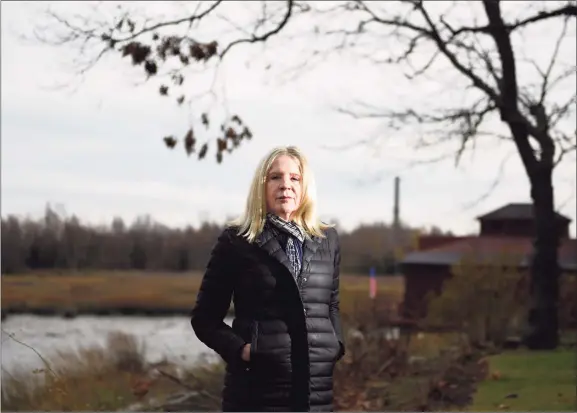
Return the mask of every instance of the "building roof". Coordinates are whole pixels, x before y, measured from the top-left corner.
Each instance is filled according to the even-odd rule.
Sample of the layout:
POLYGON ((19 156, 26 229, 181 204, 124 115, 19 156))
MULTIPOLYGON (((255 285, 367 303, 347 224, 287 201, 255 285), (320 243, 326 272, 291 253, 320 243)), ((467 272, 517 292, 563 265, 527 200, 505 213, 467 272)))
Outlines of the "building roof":
MULTIPOLYGON (((533 204, 529 203, 511 203, 476 218, 480 220, 492 220, 513 219, 530 220, 534 219, 534 211, 533 204)), ((572 220, 571 219, 556 212, 556 218, 569 222, 572 220)))
MULTIPOLYGON (((483 236, 462 238, 435 248, 409 253, 400 264, 447 265, 453 265, 470 254, 478 260, 485 260, 498 259, 501 254, 519 255, 519 267, 528 267, 530 263, 530 258, 533 251, 533 240, 529 238, 483 236)), ((577 239, 562 239, 559 251, 559 263, 563 271, 577 271, 577 239)))

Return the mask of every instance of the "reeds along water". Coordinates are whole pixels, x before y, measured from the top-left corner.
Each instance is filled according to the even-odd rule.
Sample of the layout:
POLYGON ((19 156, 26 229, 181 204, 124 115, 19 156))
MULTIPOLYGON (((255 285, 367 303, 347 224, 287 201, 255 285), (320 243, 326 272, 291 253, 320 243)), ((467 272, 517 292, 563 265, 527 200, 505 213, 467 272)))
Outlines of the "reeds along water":
MULTIPOLYGON (((55 356, 43 361, 43 367, 34 371, 22 371, 4 375, 2 385, 2 405, 4 409, 14 411, 80 411, 125 410, 131 406, 137 406, 141 410, 145 410, 146 403, 156 403, 155 408, 161 409, 163 401, 183 392, 194 397, 186 398, 186 404, 180 404, 175 411, 218 411, 223 377, 223 363, 197 365, 184 369, 178 363, 162 360, 152 363, 146 357, 147 349, 138 338, 124 332, 111 332, 102 346, 83 347, 74 352, 59 352, 55 356)), ((419 406, 407 404, 411 397, 421 400, 427 400, 428 387, 421 385, 431 379, 425 376, 420 384, 407 384, 406 379, 413 374, 423 374, 421 370, 408 373, 414 367, 415 349, 424 354, 423 338, 418 339, 409 333, 389 334, 393 326, 393 319, 378 311, 379 305, 366 299, 355 305, 356 311, 343 315, 343 324, 347 337, 347 355, 335 368, 335 402, 337 410, 389 410, 401 407, 411 410, 419 406), (420 347, 413 344, 420 343, 420 347)), ((447 343, 434 342, 435 347, 447 347, 447 343)))

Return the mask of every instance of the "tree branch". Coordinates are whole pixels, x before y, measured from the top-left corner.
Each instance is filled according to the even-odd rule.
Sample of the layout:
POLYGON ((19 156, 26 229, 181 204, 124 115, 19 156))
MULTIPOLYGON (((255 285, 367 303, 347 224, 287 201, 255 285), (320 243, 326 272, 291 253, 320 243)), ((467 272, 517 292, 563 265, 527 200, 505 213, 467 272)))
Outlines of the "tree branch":
MULTIPOLYGON (((358 106, 364 106, 365 111, 354 110, 343 108, 337 108, 338 112, 352 117, 356 119, 382 119, 388 121, 386 125, 388 129, 397 130, 404 125, 414 125, 437 126, 436 132, 440 139, 432 142, 422 139, 418 142, 417 146, 426 147, 459 138, 460 143, 454 154, 455 165, 458 165, 467 146, 471 142, 482 133, 480 129, 489 114, 497 110, 497 106, 488 97, 483 97, 476 102, 466 108, 461 107, 444 109, 437 114, 423 114, 411 109, 400 111, 385 110, 373 107, 359 102, 358 106)), ((435 129, 424 132, 429 136, 433 134, 435 129)))
POLYGON ((463 205, 463 209, 466 210, 470 209, 476 206, 480 203, 486 200, 495 190, 499 186, 502 181, 504 174, 506 165, 509 160, 515 153, 514 151, 510 151, 501 161, 499 165, 498 170, 496 175, 487 189, 484 193, 474 200, 463 205))
POLYGON ((547 68, 545 72, 539 71, 542 77, 542 84, 541 91, 538 103, 543 105, 548 92, 548 85, 549 81, 552 71, 556 64, 562 42, 567 32, 568 24, 568 17, 563 20, 563 25, 560 33, 555 44, 553 52, 547 68))
MULTIPOLYGON (((528 141, 521 131, 527 130, 531 126, 521 114, 518 107, 518 91, 516 65, 514 54, 508 30, 502 18, 499 2, 491 0, 483 0, 483 5, 489 21, 490 33, 494 40, 501 59, 501 67, 503 75, 501 86, 501 98, 497 102, 500 108, 501 115, 501 119, 509 124, 516 144, 523 162, 527 171, 531 171, 535 169, 537 161, 528 141)), ((545 143, 540 136, 535 136, 543 146, 545 143)))
POLYGON ((457 70, 470 79, 474 86, 479 89, 496 102, 499 102, 501 97, 497 91, 492 88, 476 74, 470 69, 464 66, 458 59, 456 55, 449 50, 447 42, 441 36, 430 16, 421 2, 416 4, 416 9, 420 11, 423 17, 429 26, 432 40, 433 40, 438 48, 447 58, 457 70))
MULTIPOLYGON (((157 30, 165 27, 176 26, 180 25, 184 23, 189 23, 190 28, 194 22, 199 21, 206 17, 216 9, 224 0, 217 0, 206 10, 200 14, 196 15, 196 9, 193 15, 178 19, 170 20, 162 22, 157 23, 151 26, 145 27, 142 29, 134 32, 128 36, 123 38, 115 38, 111 40, 117 43, 122 43, 130 41, 135 39, 147 33, 153 32, 157 30)), ((202 3, 204 2, 199 2, 199 7, 202 3)))
POLYGON ((573 142, 570 146, 566 147, 561 147, 558 153, 557 159, 555 160, 554 165, 555 167, 561 163, 565 156, 566 155, 573 152, 577 152, 577 143, 573 142))
POLYGON ((502 114, 503 120, 515 120, 510 118, 518 114, 518 91, 516 67, 516 62, 508 31, 501 16, 501 10, 498 2, 490 0, 484 0, 483 4, 489 20, 491 29, 491 35, 494 39, 501 59, 501 66, 503 79, 500 86, 501 92, 501 96, 502 114))
POLYGON ((379 17, 368 7, 365 1, 358 0, 357 3, 361 9, 365 11, 371 15, 373 21, 380 23, 384 25, 393 27, 409 29, 415 32, 420 33, 428 37, 432 37, 431 31, 424 27, 416 25, 410 23, 405 19, 395 18, 391 19, 387 19, 379 17))
MULTIPOLYGON (((550 11, 542 11, 537 14, 517 21, 511 24, 507 24, 503 26, 506 32, 510 33, 517 29, 521 28, 530 24, 547 20, 555 17, 566 16, 577 16, 577 6, 568 3, 566 6, 550 11)), ((488 25, 475 27, 473 26, 464 26, 457 29, 452 32, 452 38, 453 38, 465 33, 480 33, 492 35, 492 26, 490 22, 488 25)))
MULTIPOLYGON (((296 60, 306 57, 304 64, 294 66, 301 72, 329 54, 353 50, 376 64, 406 65, 405 77, 412 79, 434 70, 441 57, 458 76, 468 82, 463 89, 473 97, 461 106, 433 110, 411 106, 409 110, 364 110, 347 113, 357 118, 383 119, 393 131, 405 126, 425 127, 441 143, 453 139, 459 139, 456 164, 475 136, 497 135, 483 130, 492 114, 498 110, 507 125, 518 125, 517 132, 512 134, 528 171, 539 162, 527 136, 537 140, 543 159, 551 158, 556 143, 564 148, 572 146, 566 142, 552 140, 553 128, 572 111, 570 103, 551 110, 551 105, 545 106, 546 95, 559 82, 574 74, 575 69, 556 76, 562 40, 567 31, 564 25, 547 66, 537 69, 543 81, 538 99, 531 96, 532 88, 519 82, 511 35, 514 30, 558 16, 575 16, 575 5, 571 4, 551 10, 534 13, 528 17, 507 22, 501 12, 498 0, 483 1, 489 24, 478 25, 475 18, 460 28, 447 21, 452 9, 442 10, 440 17, 422 0, 400 0, 401 9, 395 10, 391 2, 383 9, 368 1, 352 0, 323 7, 307 1, 288 0, 281 3, 263 2, 256 20, 247 23, 235 14, 224 15, 229 10, 222 1, 198 3, 196 10, 180 11, 181 16, 157 22, 143 18, 121 11, 110 21, 90 23, 87 18, 69 21, 53 16, 65 30, 66 35, 59 38, 60 44, 71 43, 85 45, 93 41, 102 47, 85 70, 93 66, 107 50, 112 50, 131 60, 133 65, 142 67, 148 79, 166 72, 172 85, 162 84, 158 90, 162 96, 172 96, 182 88, 185 74, 191 75, 191 64, 196 63, 205 68, 213 61, 216 66, 214 84, 220 63, 232 48, 241 44, 266 44, 271 37, 287 32, 288 23, 305 12, 315 20, 309 22, 314 39, 329 40, 326 52, 311 45, 311 39, 305 39, 305 50, 312 50, 310 57, 300 53, 296 60), (203 34, 199 30, 191 31, 191 25, 206 21, 209 28, 213 18, 228 31, 220 37, 214 34, 210 43, 202 43, 192 38, 203 34), (402 50, 389 49, 385 43, 389 38, 402 46, 402 50), (488 47, 480 33, 490 35, 497 47, 488 47), (174 33, 162 36, 155 31, 174 26, 174 33), (190 27, 183 34, 178 26, 186 24, 190 27), (422 50, 422 46, 432 46, 429 51, 422 50), (152 42, 148 38, 147 33, 152 34, 152 42), (366 46, 373 47, 369 54, 366 46)), ((239 143, 238 135, 250 136, 250 131, 236 132, 223 123, 220 130, 225 137, 219 137, 219 147, 227 150, 239 143)), ((196 139, 192 124, 184 139, 190 143, 186 153, 193 153, 196 139)), ((417 145, 430 146, 430 139, 421 139, 417 145)), ((185 95, 174 96, 180 106, 184 101, 185 95)), ((204 113, 201 121, 208 129, 208 119, 204 113)), ((175 140, 168 136, 166 143, 173 147, 175 140)), ((234 124, 243 127, 237 115, 234 124)))
POLYGON ((290 19, 293 11, 294 5, 294 0, 288 0, 286 13, 280 23, 273 29, 259 36, 253 34, 251 37, 238 39, 233 41, 226 46, 219 55, 221 59, 225 56, 227 52, 235 46, 239 44, 246 43, 252 43, 263 42, 267 41, 270 37, 277 34, 286 26, 290 19))
POLYGON ((547 115, 549 119, 548 118, 548 122, 551 128, 555 128, 561 120, 565 118, 572 113, 575 117, 575 110, 571 111, 571 107, 575 108, 577 104, 577 95, 572 95, 566 102, 562 104, 553 104, 551 109, 547 115))
POLYGON ((51 368, 50 364, 36 349, 29 345, 21 341, 14 336, 14 335, 15 334, 9 333, 3 329, 1 329, 2 333, 6 334, 8 337, 17 343, 29 349, 35 353, 39 358, 42 362, 47 370, 56 378, 60 378, 60 376, 51 368))

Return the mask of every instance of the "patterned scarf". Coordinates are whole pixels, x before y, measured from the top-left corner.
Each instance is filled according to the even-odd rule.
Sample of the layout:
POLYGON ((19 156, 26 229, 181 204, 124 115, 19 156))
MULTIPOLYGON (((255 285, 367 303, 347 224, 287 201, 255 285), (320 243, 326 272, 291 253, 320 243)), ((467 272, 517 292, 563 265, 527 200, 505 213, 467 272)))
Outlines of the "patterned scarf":
POLYGON ((295 274, 299 277, 301 272, 302 264, 301 258, 302 250, 302 245, 305 239, 305 232, 299 225, 293 222, 288 222, 277 216, 269 213, 267 216, 267 220, 277 229, 284 232, 288 235, 286 243, 285 253, 286 253, 288 257, 295 274), (295 239, 300 242, 300 245, 295 245, 295 239), (298 247, 299 251, 296 251, 298 247), (300 250, 301 254, 299 254, 300 250))

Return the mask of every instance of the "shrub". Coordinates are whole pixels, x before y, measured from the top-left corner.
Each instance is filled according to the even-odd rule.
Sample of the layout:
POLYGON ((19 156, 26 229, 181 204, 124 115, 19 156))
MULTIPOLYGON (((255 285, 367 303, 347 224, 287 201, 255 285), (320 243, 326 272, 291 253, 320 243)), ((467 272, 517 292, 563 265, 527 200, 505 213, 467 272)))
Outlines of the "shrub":
POLYGON ((380 384, 388 382, 401 373, 407 364, 407 350, 408 340, 391 340, 391 336, 395 335, 392 316, 393 312, 389 311, 388 298, 382 295, 373 300, 368 299, 365 294, 364 300, 357 300, 347 311, 342 313, 343 329, 345 336, 347 352, 343 359, 335 366, 334 379, 335 410, 340 411, 373 410, 383 390, 380 384))
POLYGON ((372 301, 367 299, 358 302, 353 311, 343 314, 343 328, 346 334, 347 354, 336 366, 334 376, 335 411, 430 411, 431 406, 442 410, 452 407, 463 407, 469 400, 474 388, 478 367, 467 341, 462 339, 462 334, 439 334, 404 332, 398 330, 393 334, 396 312, 386 306, 386 297, 381 296, 372 301))
POLYGON ((108 334, 107 343, 106 347, 109 351, 110 361, 117 370, 135 373, 140 373, 144 371, 146 366, 145 353, 145 346, 137 340, 135 336, 126 334, 121 332, 116 331, 108 334))
POLYGON ((560 282, 559 318, 560 329, 563 330, 577 329, 577 275, 573 274, 562 274, 560 282))
POLYGON ((527 312, 528 284, 526 275, 517 269, 518 257, 504 253, 500 258, 487 263, 468 256, 452 267, 452 276, 444 282, 441 294, 431 294, 428 298, 428 312, 423 324, 428 327, 450 327, 463 331, 473 345, 484 345, 491 344, 500 347, 512 332, 522 333, 527 312))
MULTIPOLYGON (((519 259, 516 255, 503 253, 498 259, 487 262, 466 256, 458 263, 452 267, 452 276, 444 282, 441 294, 431 293, 428 298, 428 313, 422 325, 428 328, 449 327, 462 331, 466 334, 473 345, 488 344, 501 346, 508 336, 522 337, 525 330, 529 300, 529 275, 527 271, 520 271, 517 266, 519 259)), ((558 310, 560 330, 577 329, 577 276, 569 274, 561 274, 558 310)))

